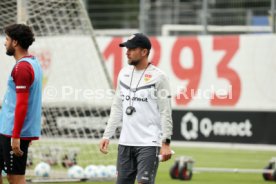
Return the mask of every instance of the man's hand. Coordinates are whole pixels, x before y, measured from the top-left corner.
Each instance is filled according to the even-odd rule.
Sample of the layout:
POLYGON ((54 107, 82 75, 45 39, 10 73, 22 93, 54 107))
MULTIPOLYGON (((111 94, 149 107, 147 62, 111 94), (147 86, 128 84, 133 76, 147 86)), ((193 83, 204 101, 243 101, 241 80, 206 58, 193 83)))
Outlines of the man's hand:
POLYGON ((162 147, 161 148, 160 153, 162 156, 162 162, 165 161, 169 160, 170 159, 172 155, 172 151, 169 144, 162 143, 162 147))
POLYGON ((19 157, 23 156, 23 152, 24 153, 20 148, 20 139, 18 138, 11 138, 11 147, 14 154, 19 157))
POLYGON ((100 141, 99 147, 101 152, 105 154, 109 153, 108 152, 108 150, 109 140, 104 138, 100 141))

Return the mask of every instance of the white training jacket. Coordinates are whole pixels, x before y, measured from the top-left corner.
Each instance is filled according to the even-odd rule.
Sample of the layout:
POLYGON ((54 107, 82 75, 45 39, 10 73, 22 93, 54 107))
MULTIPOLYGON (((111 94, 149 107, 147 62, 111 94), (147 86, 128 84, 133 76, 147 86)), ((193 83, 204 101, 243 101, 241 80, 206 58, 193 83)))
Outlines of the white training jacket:
POLYGON ((153 65, 151 63, 146 70, 133 70, 133 66, 128 66, 122 69, 119 74, 116 92, 111 109, 110 117, 104 133, 103 138, 108 139, 112 137, 117 127, 122 125, 122 128, 119 141, 119 145, 136 146, 161 146, 163 139, 171 139, 172 132, 171 101, 171 94, 168 80, 165 74, 159 69, 153 65), (127 107, 130 106, 130 100, 132 106, 137 110, 131 115, 127 115, 126 112, 127 107), (134 92, 137 87, 137 89, 134 97, 134 92), (133 77, 131 76, 133 71, 133 77))

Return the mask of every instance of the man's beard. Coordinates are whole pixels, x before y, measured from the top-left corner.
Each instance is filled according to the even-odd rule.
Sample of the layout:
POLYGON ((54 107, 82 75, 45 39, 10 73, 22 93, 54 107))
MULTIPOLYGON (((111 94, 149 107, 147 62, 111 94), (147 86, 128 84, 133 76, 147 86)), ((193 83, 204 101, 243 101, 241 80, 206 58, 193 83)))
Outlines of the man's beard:
POLYGON ((12 56, 14 55, 15 51, 15 49, 11 47, 9 47, 8 49, 7 47, 6 53, 7 55, 12 56))
POLYGON ((140 60, 130 60, 129 59, 128 64, 131 65, 135 66, 139 64, 140 60))

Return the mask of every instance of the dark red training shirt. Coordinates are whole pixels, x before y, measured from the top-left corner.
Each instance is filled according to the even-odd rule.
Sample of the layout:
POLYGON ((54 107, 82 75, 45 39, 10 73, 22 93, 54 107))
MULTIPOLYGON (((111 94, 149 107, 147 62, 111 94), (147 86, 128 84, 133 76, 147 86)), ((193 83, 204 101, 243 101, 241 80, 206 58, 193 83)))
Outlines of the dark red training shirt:
MULTIPOLYGON (((20 61, 22 62, 17 63, 14 68, 11 74, 12 77, 16 87, 16 102, 15 113, 14 126, 12 136, 14 138, 20 138, 20 133, 22 129, 27 112, 28 108, 28 104, 29 90, 34 80, 34 71, 30 63, 24 61, 20 61)), ((29 137, 31 138, 23 138, 21 139, 26 139, 33 140, 31 139, 36 139, 38 138, 33 138, 29 137)))

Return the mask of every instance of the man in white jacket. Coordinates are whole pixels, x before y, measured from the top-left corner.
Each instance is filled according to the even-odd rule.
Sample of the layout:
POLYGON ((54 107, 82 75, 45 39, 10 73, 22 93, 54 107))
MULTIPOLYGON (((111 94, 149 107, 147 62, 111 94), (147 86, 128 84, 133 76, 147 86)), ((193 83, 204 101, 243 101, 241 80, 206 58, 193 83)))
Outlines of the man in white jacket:
POLYGON ((100 143, 100 151, 106 154, 108 151, 109 139, 113 136, 116 129, 121 124, 122 128, 119 141, 117 165, 118 176, 117 177, 117 184, 134 184, 136 177, 139 184, 154 184, 156 174, 158 167, 158 155, 162 154, 162 162, 171 158, 171 152, 170 143, 172 132, 171 103, 171 97, 169 83, 167 77, 163 72, 148 61, 148 57, 150 52, 151 46, 150 40, 144 34, 136 33, 129 38, 126 42, 120 44, 119 46, 128 48, 126 53, 129 66, 122 69, 119 74, 116 92, 111 109, 110 117, 102 139, 100 143))

